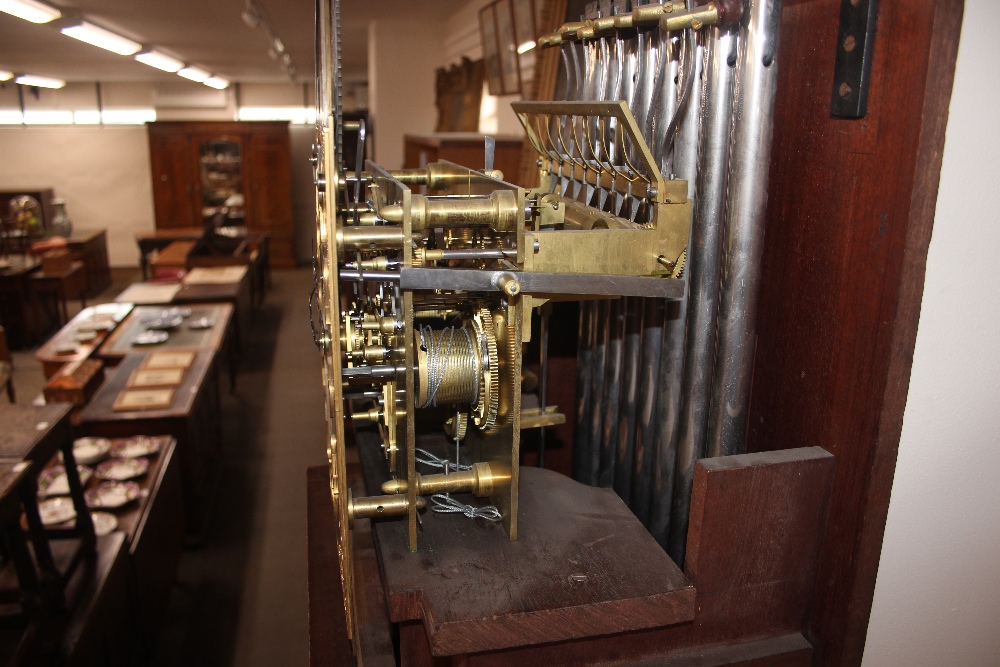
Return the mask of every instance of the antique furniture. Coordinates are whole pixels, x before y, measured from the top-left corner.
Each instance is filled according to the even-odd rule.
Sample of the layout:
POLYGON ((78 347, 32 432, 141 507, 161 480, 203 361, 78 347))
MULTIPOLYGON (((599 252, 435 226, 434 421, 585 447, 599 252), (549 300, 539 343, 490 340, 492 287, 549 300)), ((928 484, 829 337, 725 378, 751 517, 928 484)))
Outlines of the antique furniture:
POLYGON ((167 228, 161 228, 148 232, 141 232, 136 234, 136 240, 140 254, 139 260, 144 280, 149 279, 148 269, 152 253, 161 251, 176 241, 195 241, 201 238, 205 231, 203 227, 196 227, 178 228, 171 227, 167 228))
POLYGON ((107 303, 85 308, 36 351, 35 359, 42 363, 43 372, 46 378, 50 378, 61 368, 67 364, 90 358, 106 338, 119 324, 133 308, 133 303, 107 303))
POLYGON ((145 321, 158 316, 165 308, 161 306, 135 306, 103 343, 98 353, 101 358, 116 366, 127 355, 163 349, 174 351, 217 351, 222 348, 229 328, 232 315, 232 306, 228 304, 207 304, 194 307, 188 320, 204 317, 215 322, 211 327, 202 329, 192 329, 184 322, 170 330, 170 337, 162 344, 157 346, 152 350, 148 347, 144 348, 133 344, 133 338, 139 333, 146 330, 145 321))
POLYGON ((11 255, 0 260, 0 321, 7 330, 8 341, 11 347, 17 349, 25 347, 35 342, 40 333, 40 325, 37 312, 30 300, 30 275, 41 268, 39 260, 33 257, 20 255, 11 255))
POLYGON ((153 271, 153 278, 172 278, 182 275, 188 264, 188 256, 199 241, 174 241, 160 251, 151 263, 153 271))
POLYGON ((191 314, 177 326, 169 331, 169 336, 166 341, 151 348, 134 344, 135 337, 146 330, 145 322, 163 312, 163 306, 136 306, 114 331, 109 335, 100 348, 98 356, 109 365, 116 365, 128 355, 159 350, 182 351, 209 351, 217 353, 217 360, 228 361, 231 387, 235 387, 237 366, 240 350, 240 333, 234 315, 234 306, 228 303, 195 303, 191 308, 191 314), (190 323, 202 319, 212 324, 204 328, 192 328, 190 323))
POLYGON ((52 317, 60 328, 69 320, 67 304, 68 299, 80 298, 81 309, 86 307, 87 282, 84 263, 79 261, 71 261, 69 266, 63 270, 49 271, 44 264, 41 271, 36 272, 31 275, 31 287, 39 307, 52 310, 52 317))
POLYGON ((290 154, 288 128, 286 122, 155 122, 148 125, 152 170, 155 218, 158 229, 200 227, 207 230, 226 225, 246 226, 252 233, 268 233, 271 237, 271 255, 276 267, 290 267, 295 265, 291 197, 290 154))
POLYGON ((122 438, 140 435, 159 434, 172 436, 176 441, 182 486, 185 535, 192 539, 202 539, 221 454, 221 430, 218 383, 214 351, 202 350, 195 353, 191 365, 187 367, 180 385, 173 390, 170 406, 162 409, 121 411, 113 408, 120 394, 127 390, 130 377, 146 362, 147 354, 130 354, 123 357, 117 367, 108 372, 105 383, 79 415, 77 430, 80 434, 111 438, 122 438))
MULTIPOLYGON (((515 104, 542 172, 526 191, 453 165, 431 163, 421 172, 388 172, 369 162, 361 176, 340 161, 336 70, 321 76, 318 253, 321 313, 315 337, 326 358, 331 485, 346 609, 344 624, 364 661, 375 622, 361 598, 380 583, 399 637, 397 660, 404 664, 861 664, 914 344, 962 11, 959 1, 865 2, 728 1, 642 5, 623 13, 618 3, 591 3, 582 22, 563 12, 539 42, 539 69, 550 81, 564 64, 564 102, 515 104), (599 230, 652 239, 649 210, 690 199, 691 237, 683 255, 671 255, 643 242, 630 250, 634 263, 656 262, 663 268, 634 267, 638 277, 683 280, 680 298, 666 303, 617 279, 618 298, 582 304, 580 322, 546 332, 578 342, 574 459, 576 480, 614 489, 691 582, 696 610, 692 619, 645 630, 628 624, 611 634, 600 617, 559 624, 581 610, 561 598, 570 585, 542 565, 515 571, 497 597, 512 602, 509 635, 479 593, 498 583, 476 567, 493 562, 495 518, 522 524, 514 550, 528 553, 538 537, 530 522, 568 520, 597 504, 576 487, 550 485, 555 498, 540 511, 525 484, 539 476, 520 469, 521 511, 496 500, 496 486, 517 486, 519 450, 499 476, 491 465, 519 439, 468 423, 462 409, 476 404, 494 369, 520 389, 521 339, 494 349, 468 310, 497 297, 508 305, 558 294, 556 278, 534 276, 539 261, 574 221, 581 246, 599 230), (390 458, 380 481, 364 469, 365 488, 349 487, 343 419, 378 427, 358 430, 358 453, 390 458), (416 455, 417 437, 440 425, 467 457, 416 455), (440 540, 423 505, 451 510, 462 539, 440 540), (373 583, 360 555, 369 516, 380 581, 373 583), (497 192, 516 192, 517 212, 508 223, 497 192), (646 183, 645 147, 665 182, 646 183), (434 199, 418 196, 419 185, 439 185, 434 199), (456 489, 488 495, 491 508, 456 489), (567 509, 566 492, 582 500, 567 509), (420 498, 448 490, 452 498, 420 498)), ((593 297, 616 252, 608 242, 563 255, 565 283, 593 297)), ((320 12, 321 47, 334 63, 338 2, 320 12)), ((589 540, 582 564, 615 547, 620 522, 608 522, 604 541, 589 540)), ((515 427, 549 417, 544 392, 538 414, 519 413, 516 389, 507 402, 515 427)), ((601 576, 633 582, 635 551, 601 576)))
POLYGON ((86 296, 95 297, 112 284, 107 244, 107 229, 74 229, 73 233, 67 240, 67 246, 74 260, 83 262, 85 268, 87 284, 86 296))

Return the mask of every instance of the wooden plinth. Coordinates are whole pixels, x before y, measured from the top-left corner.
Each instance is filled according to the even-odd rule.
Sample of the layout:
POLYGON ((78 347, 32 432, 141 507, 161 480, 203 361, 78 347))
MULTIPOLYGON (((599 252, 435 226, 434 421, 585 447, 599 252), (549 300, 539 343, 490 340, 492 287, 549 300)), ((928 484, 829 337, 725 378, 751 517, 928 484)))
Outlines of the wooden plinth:
MULTIPOLYGON (((825 524, 834 467, 834 457, 818 447, 700 460, 696 468, 688 545, 687 573, 682 575, 612 491, 583 486, 553 472, 529 467, 521 470, 520 508, 521 540, 509 543, 501 529, 459 516, 423 513, 419 552, 408 552, 402 523, 388 520, 371 524, 381 586, 371 586, 373 552, 355 539, 355 591, 359 608, 385 603, 385 615, 399 630, 399 658, 401 665, 542 665, 567 664, 762 665, 809 665, 814 651, 804 636, 825 524)), ((335 525, 329 508, 324 523, 310 521, 310 545, 335 541, 335 525)), ((317 470, 310 485, 324 485, 311 497, 310 512, 330 502, 327 481, 317 470)), ((310 599, 332 604, 332 596, 318 597, 325 579, 311 575, 310 599)), ((379 614, 359 614, 359 625, 376 623, 379 614)), ((385 656, 362 655, 360 660, 376 663, 385 656)), ((372 628, 360 627, 358 636, 372 635, 372 628)), ((358 442, 365 465, 367 442, 358 442)), ((310 606, 315 619, 321 610, 310 606)))

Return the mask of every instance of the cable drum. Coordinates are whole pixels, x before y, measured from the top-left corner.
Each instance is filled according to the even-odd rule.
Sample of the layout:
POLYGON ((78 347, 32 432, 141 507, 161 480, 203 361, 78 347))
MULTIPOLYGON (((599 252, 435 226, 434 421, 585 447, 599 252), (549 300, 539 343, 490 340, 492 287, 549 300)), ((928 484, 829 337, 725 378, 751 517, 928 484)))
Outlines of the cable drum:
POLYGON ((417 345, 418 392, 417 399, 420 408, 439 405, 474 404, 478 401, 482 369, 482 362, 475 333, 465 326, 436 329, 427 326, 419 328, 417 345))

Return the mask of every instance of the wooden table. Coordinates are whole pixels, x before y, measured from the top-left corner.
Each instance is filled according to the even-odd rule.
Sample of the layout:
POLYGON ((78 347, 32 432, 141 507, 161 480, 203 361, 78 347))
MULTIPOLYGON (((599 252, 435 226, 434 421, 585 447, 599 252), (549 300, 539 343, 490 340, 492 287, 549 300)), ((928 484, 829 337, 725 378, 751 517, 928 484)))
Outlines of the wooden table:
POLYGON ((6 328, 9 345, 13 348, 21 348, 32 344, 40 334, 36 314, 28 297, 30 293, 29 284, 30 275, 41 268, 39 260, 33 257, 18 255, 11 255, 6 258, 0 258, 0 323, 6 328))
POLYGON ((178 304, 195 304, 217 302, 231 303, 234 307, 234 316, 239 324, 241 334, 247 333, 254 309, 258 305, 253 292, 256 275, 251 272, 249 266, 207 267, 197 267, 188 272, 182 281, 182 287, 172 301, 178 304))
POLYGON ((108 364, 114 366, 127 355, 165 350, 174 351, 211 351, 219 353, 218 359, 227 359, 229 366, 231 388, 235 387, 235 381, 239 352, 239 331, 233 318, 234 307, 226 302, 191 305, 192 314, 177 327, 169 332, 171 336, 164 343, 151 346, 136 346, 131 343, 135 336, 146 330, 144 321, 157 316, 165 309, 161 306, 136 306, 120 325, 106 340, 97 355, 108 364), (216 323, 209 329, 193 330, 189 328, 187 322, 204 316, 216 323))
POLYGON ((127 355, 161 350, 180 351, 200 351, 205 350, 218 351, 222 348, 231 323, 233 308, 230 304, 205 304, 191 306, 191 315, 177 327, 169 332, 170 336, 164 343, 152 346, 136 346, 131 342, 135 336, 146 330, 145 321, 159 316, 164 310, 164 306, 135 306, 122 322, 108 337, 97 354, 113 366, 127 355), (192 319, 204 317, 214 320, 215 324, 209 329, 191 330, 186 323, 192 319))
POLYGON ((92 329, 95 324, 108 321, 113 331, 134 307, 132 303, 108 303, 85 308, 35 352, 35 359, 42 363, 44 376, 49 379, 66 364, 88 358, 97 350, 111 331, 107 329, 99 329, 95 331, 96 337, 89 341, 77 341, 76 336, 83 330, 92 329), (69 345, 75 346, 75 350, 62 352, 69 345))
POLYGON ((54 318, 59 326, 63 326, 69 318, 67 304, 67 299, 80 298, 81 308, 86 308, 87 278, 83 262, 77 261, 71 261, 70 266, 64 270, 56 272, 38 271, 33 273, 30 278, 33 292, 36 296, 36 304, 41 309, 45 300, 51 300, 55 306, 54 318))
POLYGON ((78 416, 78 432, 85 435, 115 438, 154 434, 170 435, 176 440, 184 498, 185 532, 189 537, 200 538, 203 534, 218 465, 221 458, 221 428, 217 371, 212 350, 204 350, 196 353, 195 359, 184 375, 182 382, 175 390, 172 404, 166 409, 126 411, 115 411, 114 405, 119 393, 125 389, 131 374, 145 362, 147 354, 131 354, 122 358, 118 366, 107 376, 104 384, 78 416))
POLYGON ((87 296, 94 297, 111 285, 111 276, 107 242, 107 229, 74 229, 73 235, 66 241, 73 260, 80 261, 84 264, 87 280, 87 296))
POLYGON ((147 232, 136 233, 136 240, 140 253, 140 266, 142 270, 144 280, 148 278, 149 255, 165 248, 175 241, 196 241, 204 235, 204 227, 192 227, 188 228, 158 229, 147 232))

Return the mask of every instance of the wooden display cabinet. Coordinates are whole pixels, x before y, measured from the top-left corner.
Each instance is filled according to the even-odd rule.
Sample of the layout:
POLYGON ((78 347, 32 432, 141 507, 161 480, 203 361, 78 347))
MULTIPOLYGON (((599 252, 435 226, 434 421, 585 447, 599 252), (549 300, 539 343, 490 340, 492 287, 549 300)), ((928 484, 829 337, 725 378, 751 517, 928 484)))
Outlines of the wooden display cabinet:
POLYGON ((149 140, 153 186, 155 221, 158 229, 203 228, 222 224, 246 226, 250 233, 270 233, 271 259, 278 268, 295 266, 291 182, 290 141, 286 121, 261 122, 155 122, 147 125, 149 140))

